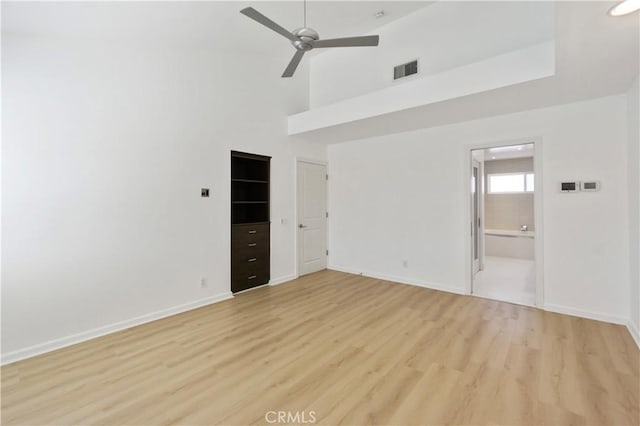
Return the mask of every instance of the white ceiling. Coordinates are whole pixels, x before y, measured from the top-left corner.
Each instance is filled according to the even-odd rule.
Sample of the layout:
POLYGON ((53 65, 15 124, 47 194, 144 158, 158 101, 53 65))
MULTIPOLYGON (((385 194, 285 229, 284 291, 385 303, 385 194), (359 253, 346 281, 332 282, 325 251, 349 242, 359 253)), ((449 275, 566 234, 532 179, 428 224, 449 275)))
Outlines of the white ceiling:
MULTIPOLYGON (((556 3, 555 31, 557 71, 554 77, 508 87, 309 133, 302 137, 329 143, 393 133, 475 119, 625 92, 638 74, 639 50, 638 36, 640 18, 638 13, 619 18, 607 17, 607 11, 616 2, 586 1, 561 1, 556 3)), ((95 39, 133 40, 158 44, 190 44, 199 43, 211 48, 274 52, 280 52, 287 40, 238 13, 241 8, 251 5, 286 28, 293 29, 302 24, 302 2, 233 1, 225 2, 2 2, 2 37, 12 34, 70 37, 88 40, 95 39)), ((308 25, 314 27, 324 38, 364 34, 433 3, 417 1, 310 1, 308 5, 308 25), (384 18, 378 20, 373 16, 379 9, 387 12, 384 18)))
MULTIPOLYGON (((176 44, 189 44, 200 43, 215 48, 257 51, 271 51, 282 48, 288 41, 239 13, 242 8, 252 6, 287 29, 293 30, 303 25, 303 1, 272 2, 268 1, 210 1, 88 2, 53 2, 2 2, 2 35, 19 34, 26 35, 70 37, 88 39, 133 40, 140 42, 176 44)), ((317 30, 322 38, 358 35, 364 34, 427 5, 433 2, 415 1, 307 1, 307 25, 317 30), (377 19, 374 15, 379 10, 385 10, 384 18, 377 19)))
POLYGON ((468 2, 448 1, 438 2, 399 19, 377 30, 380 37, 380 45, 374 49, 326 49, 311 59, 310 107, 314 108, 404 83, 388 78, 392 66, 416 59, 419 63, 418 79, 497 56, 553 40, 555 33, 555 9, 552 2, 530 1, 486 1, 468 2))
POLYGON ((639 73, 640 51, 640 12, 617 18, 609 17, 607 11, 617 2, 605 1, 558 1, 555 6, 556 72, 554 76, 485 92, 339 125, 302 134, 297 137, 324 143, 334 143, 384 135, 461 122, 612 95, 626 93, 639 73))

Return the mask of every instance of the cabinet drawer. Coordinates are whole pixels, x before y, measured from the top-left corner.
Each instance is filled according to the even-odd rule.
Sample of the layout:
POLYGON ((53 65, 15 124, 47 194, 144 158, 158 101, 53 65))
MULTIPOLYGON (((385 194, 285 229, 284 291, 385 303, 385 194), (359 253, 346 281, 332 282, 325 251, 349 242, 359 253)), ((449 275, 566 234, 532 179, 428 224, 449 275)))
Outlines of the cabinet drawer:
POLYGON ((262 239, 258 239, 243 241, 237 241, 232 244, 232 252, 233 256, 238 255, 243 256, 247 256, 258 253, 266 253, 270 250, 269 243, 269 238, 264 239, 260 238, 262 239))
POLYGON ((240 273, 234 274, 232 280, 232 292, 237 292, 268 283, 269 279, 269 275, 268 272, 260 271, 251 272, 249 271, 240 273))
POLYGON ((243 269, 250 268, 254 269, 257 268, 265 268, 269 266, 269 258, 266 252, 262 252, 258 253, 254 253, 245 255, 234 253, 232 260, 232 268, 235 272, 243 269))
POLYGON ((251 247, 259 246, 259 245, 268 247, 269 237, 269 223, 264 224, 244 225, 234 225, 232 229, 232 245, 234 248, 239 247, 248 246, 252 243, 251 247))
POLYGON ((268 281, 269 277, 269 266, 265 261, 260 264, 248 266, 245 265, 237 266, 236 265, 232 266, 232 277, 234 278, 247 279, 252 276, 265 277, 268 281))

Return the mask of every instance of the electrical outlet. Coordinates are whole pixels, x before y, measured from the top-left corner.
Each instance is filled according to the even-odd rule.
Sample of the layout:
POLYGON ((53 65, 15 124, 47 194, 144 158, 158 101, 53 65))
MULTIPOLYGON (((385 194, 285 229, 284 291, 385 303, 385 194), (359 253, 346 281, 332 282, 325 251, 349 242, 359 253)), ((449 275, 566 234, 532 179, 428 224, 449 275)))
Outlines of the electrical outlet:
POLYGON ((403 260, 403 267, 406 268, 408 267, 408 262, 407 260, 403 260))
POLYGON ((201 288, 206 288, 208 285, 207 279, 205 278, 201 278, 200 285, 201 288))

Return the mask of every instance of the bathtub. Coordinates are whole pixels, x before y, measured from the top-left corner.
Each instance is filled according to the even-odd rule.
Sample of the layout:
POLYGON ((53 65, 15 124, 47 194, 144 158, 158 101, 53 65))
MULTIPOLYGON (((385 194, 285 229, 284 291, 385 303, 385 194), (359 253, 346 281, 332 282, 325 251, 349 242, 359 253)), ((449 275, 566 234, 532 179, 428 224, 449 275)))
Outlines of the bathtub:
POLYGON ((534 241, 535 233, 531 231, 492 229, 484 229, 485 243, 485 255, 490 256, 507 257, 534 260, 534 241))

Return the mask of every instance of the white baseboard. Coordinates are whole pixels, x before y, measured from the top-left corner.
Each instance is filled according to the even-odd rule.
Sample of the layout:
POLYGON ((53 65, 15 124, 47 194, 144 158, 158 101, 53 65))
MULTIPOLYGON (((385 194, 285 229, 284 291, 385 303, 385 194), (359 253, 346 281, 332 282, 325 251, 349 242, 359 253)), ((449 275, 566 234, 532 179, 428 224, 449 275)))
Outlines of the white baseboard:
POLYGON ((458 294, 466 294, 464 288, 451 286, 443 284, 429 282, 412 278, 389 275, 376 272, 366 271, 362 271, 335 265, 329 265, 328 269, 357 275, 361 275, 373 278, 396 282, 398 283, 411 285, 419 287, 442 291, 458 294))
POLYGON ((79 343, 139 325, 147 323, 184 312, 232 298, 234 296, 229 291, 212 296, 147 314, 133 318, 68 336, 51 340, 46 342, 3 354, 2 355, 0 364, 4 365, 32 357, 79 343))
POLYGON ((637 325, 635 324, 630 320, 629 320, 626 325, 627 328, 632 337, 639 349, 640 349, 640 333, 637 325))
POLYGON ((288 282, 293 280, 297 278, 298 277, 294 274, 290 274, 292 275, 289 275, 271 280, 270 279, 269 285, 274 286, 288 282))
MULTIPOLYGON (((123 321, 53 340, 22 349, 2 354, 0 365, 4 365, 39 355, 89 340, 129 328, 140 325, 229 299, 233 297, 232 293, 226 292, 195 301, 154 312, 123 321)), ((636 343, 640 349, 640 334, 636 325, 625 318, 571 308, 559 305, 547 304, 542 308, 548 311, 596 320, 625 325, 636 343)), ((416 286, 458 294, 465 294, 464 290, 460 288, 413 279, 366 271, 360 271, 331 264, 328 269, 416 286)), ((293 274, 272 280, 269 284, 273 286, 293 280, 297 277, 293 274)))
POLYGON ((553 304, 546 304, 541 308, 547 311, 563 314, 606 322, 625 325, 629 322, 627 318, 612 315, 589 311, 553 304))
MULTIPOLYGON (((411 278, 401 277, 367 271, 362 271, 350 268, 330 264, 329 269, 357 275, 362 275, 373 278, 382 279, 415 286, 465 295, 464 289, 447 285, 428 282, 411 278)), ((626 325, 636 342, 640 348, 638 330, 627 318, 590 311, 582 310, 559 305, 549 304, 545 304, 541 309, 549 311, 579 317, 601 321, 611 323, 626 325)))

